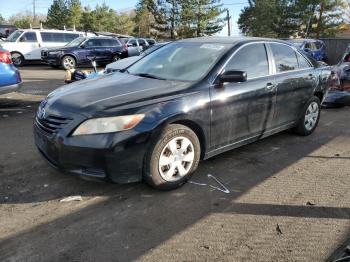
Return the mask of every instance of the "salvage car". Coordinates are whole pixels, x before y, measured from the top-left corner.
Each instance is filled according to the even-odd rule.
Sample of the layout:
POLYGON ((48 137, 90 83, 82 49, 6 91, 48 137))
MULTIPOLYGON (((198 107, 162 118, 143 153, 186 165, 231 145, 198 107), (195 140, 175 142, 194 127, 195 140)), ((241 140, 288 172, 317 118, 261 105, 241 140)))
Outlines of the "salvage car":
POLYGON ((41 51, 41 57, 44 62, 53 67, 61 67, 66 70, 80 66, 89 65, 91 62, 89 57, 95 57, 98 64, 103 65, 119 60, 128 56, 127 47, 122 40, 112 37, 96 36, 94 37, 80 37, 75 39, 63 47, 47 49, 41 51))
POLYGON ((97 78, 80 81, 56 90, 47 96, 39 106, 34 123, 34 133, 35 143, 42 156, 54 167, 64 172, 89 177, 104 179, 118 183, 126 183, 144 180, 150 185, 158 189, 167 190, 177 188, 189 180, 197 168, 200 160, 205 159, 285 130, 292 129, 296 134, 304 136, 312 134, 317 127, 320 117, 320 104, 327 90, 327 85, 330 72, 327 68, 320 68, 287 42, 272 39, 233 37, 204 37, 173 42, 153 52, 121 72, 101 76, 97 78))
POLYGON ((3 94, 18 91, 21 82, 22 82, 20 74, 16 67, 13 65, 10 52, 0 48, 0 94, 3 94))
POLYGON ((333 73, 330 85, 330 88, 324 101, 322 104, 323 107, 328 108, 335 108, 339 107, 350 106, 350 46, 348 46, 342 58, 338 64, 332 67, 332 71, 333 73))
POLYGON ((292 44, 304 51, 305 53, 306 54, 310 56, 316 60, 319 61, 327 62, 328 60, 326 48, 326 46, 322 40, 308 39, 294 39, 288 41, 292 43, 292 44))

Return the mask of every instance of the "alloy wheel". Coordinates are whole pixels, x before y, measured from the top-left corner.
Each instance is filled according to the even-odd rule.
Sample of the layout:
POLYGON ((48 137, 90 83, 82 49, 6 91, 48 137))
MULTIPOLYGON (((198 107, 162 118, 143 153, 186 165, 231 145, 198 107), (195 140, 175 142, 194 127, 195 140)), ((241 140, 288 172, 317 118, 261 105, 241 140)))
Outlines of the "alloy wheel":
POLYGON ((65 57, 63 61, 63 64, 64 68, 69 69, 71 69, 75 67, 75 62, 74 58, 70 57, 65 57))

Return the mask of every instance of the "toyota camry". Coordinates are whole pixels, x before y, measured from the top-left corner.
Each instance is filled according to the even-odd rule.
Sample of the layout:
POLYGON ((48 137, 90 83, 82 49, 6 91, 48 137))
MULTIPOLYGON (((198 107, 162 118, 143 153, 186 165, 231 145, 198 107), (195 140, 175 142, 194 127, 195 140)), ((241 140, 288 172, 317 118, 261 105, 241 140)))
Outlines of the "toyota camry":
POLYGON ((204 37, 173 42, 148 55, 122 71, 64 86, 51 93, 39 106, 34 124, 35 143, 44 158, 54 167, 64 172, 78 175, 103 179, 118 183, 145 181, 152 186, 159 189, 172 189, 183 185, 196 170, 200 160, 204 160, 221 153, 258 140, 284 130, 290 129, 302 136, 310 135, 316 129, 320 116, 320 104, 326 93, 330 72, 328 68, 319 68, 317 63, 311 60, 289 43, 279 40, 256 38, 204 37))

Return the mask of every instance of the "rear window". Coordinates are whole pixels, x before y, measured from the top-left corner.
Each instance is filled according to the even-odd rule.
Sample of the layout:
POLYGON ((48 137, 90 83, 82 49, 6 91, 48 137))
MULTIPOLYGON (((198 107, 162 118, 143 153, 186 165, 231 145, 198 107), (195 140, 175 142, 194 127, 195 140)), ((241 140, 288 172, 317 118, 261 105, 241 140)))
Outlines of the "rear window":
POLYGON ((154 45, 155 44, 155 40, 151 39, 147 39, 147 41, 149 44, 150 45, 154 45))

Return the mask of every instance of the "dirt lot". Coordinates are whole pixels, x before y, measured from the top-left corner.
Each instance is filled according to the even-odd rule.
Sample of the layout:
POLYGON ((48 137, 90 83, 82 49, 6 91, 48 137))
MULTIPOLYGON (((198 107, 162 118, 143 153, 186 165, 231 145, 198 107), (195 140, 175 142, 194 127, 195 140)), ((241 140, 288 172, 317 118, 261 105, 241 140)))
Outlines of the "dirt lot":
MULTIPOLYGON (((286 132, 202 162, 192 181, 217 186, 207 175, 214 174, 231 192, 227 194, 213 188, 189 183, 180 189, 170 192, 157 192, 143 184, 117 185, 87 181, 76 177, 63 175, 51 169, 35 150, 32 134, 32 122, 40 96, 10 95, 0 97, 0 261, 228 261, 324 261, 350 237, 350 112, 348 108, 323 111, 319 127, 311 137, 298 137, 286 132), (82 195, 82 201, 63 203, 59 201, 64 197, 82 195)), ((21 92, 44 95, 62 83, 64 72, 43 67, 24 67, 22 73, 25 83, 21 92)))

